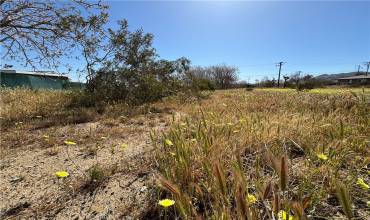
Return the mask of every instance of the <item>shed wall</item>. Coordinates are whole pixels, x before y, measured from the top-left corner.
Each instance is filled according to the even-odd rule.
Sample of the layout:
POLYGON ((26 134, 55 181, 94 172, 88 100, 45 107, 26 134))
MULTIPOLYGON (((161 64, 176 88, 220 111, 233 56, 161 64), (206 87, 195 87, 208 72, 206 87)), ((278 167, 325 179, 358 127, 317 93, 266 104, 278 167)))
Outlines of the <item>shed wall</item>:
POLYGON ((67 80, 54 77, 46 76, 40 76, 28 75, 13 73, 7 73, 1 72, 0 75, 0 82, 1 86, 13 88, 18 87, 24 87, 34 89, 63 89, 63 85, 67 82, 67 80))

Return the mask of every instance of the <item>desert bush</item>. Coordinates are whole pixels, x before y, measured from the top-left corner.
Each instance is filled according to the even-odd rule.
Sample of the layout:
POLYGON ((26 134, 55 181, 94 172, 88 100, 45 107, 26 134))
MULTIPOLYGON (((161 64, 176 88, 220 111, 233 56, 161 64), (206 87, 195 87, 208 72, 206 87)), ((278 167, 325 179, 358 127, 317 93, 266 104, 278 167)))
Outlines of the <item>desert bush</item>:
MULTIPOLYGON (((174 94, 182 88, 180 82, 175 74, 175 69, 171 66, 166 71, 153 67, 152 69, 144 70, 141 72, 137 72, 125 69, 114 70, 102 70, 98 71, 94 78, 89 82, 88 89, 90 96, 94 97, 96 102, 115 102, 120 101, 128 103, 130 105, 137 105, 152 102, 174 94)), ((174 63, 170 64, 174 66, 174 63)))
POLYGON ((109 56, 106 56, 104 62, 101 62, 100 68, 96 71, 91 69, 87 86, 88 91, 96 102, 113 102, 122 101, 134 105, 155 101, 163 97, 176 93, 180 88, 180 80, 183 73, 189 69, 190 62, 187 58, 180 58, 175 61, 159 60, 154 48, 152 47, 153 35, 148 33, 144 33, 141 29, 132 32, 128 30, 128 22, 124 20, 118 22, 119 28, 116 30, 109 29, 106 35, 109 35, 105 47, 109 49, 109 56))
POLYGON ((213 81, 208 79, 204 79, 200 78, 201 79, 193 79, 191 83, 191 88, 192 86, 193 90, 200 90, 198 91, 211 90, 211 91, 215 90, 216 87, 214 82, 213 81))
MULTIPOLYGON (((307 90, 316 88, 320 88, 326 85, 328 83, 327 82, 315 78, 311 75, 307 74, 302 76, 300 71, 299 71, 295 73, 294 73, 289 76, 283 76, 283 87, 286 88, 292 88, 296 89, 300 91, 303 90, 307 90)), ((277 85, 277 80, 274 78, 270 79, 266 76, 264 79, 259 82, 258 81, 258 86, 261 87, 276 87, 277 85)))
POLYGON ((209 67, 205 67, 195 66, 196 67, 191 67, 185 74, 185 78, 184 80, 187 85, 194 90, 213 90, 216 88, 215 81, 214 81, 210 72, 210 68, 209 67))
POLYGON ((267 87, 265 88, 275 87, 277 84, 277 80, 274 79, 276 78, 271 79, 271 80, 267 77, 265 77, 265 78, 261 80, 258 84, 259 87, 267 87))
POLYGON ((102 168, 99 164, 94 164, 88 171, 88 176, 90 181, 95 183, 99 183, 103 181, 107 176, 107 171, 102 168))

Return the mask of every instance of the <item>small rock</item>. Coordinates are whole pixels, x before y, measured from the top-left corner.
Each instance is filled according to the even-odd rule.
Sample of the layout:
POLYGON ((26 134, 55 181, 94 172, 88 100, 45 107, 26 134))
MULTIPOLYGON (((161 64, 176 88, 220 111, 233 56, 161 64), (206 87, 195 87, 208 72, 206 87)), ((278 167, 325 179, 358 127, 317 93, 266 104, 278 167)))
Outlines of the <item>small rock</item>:
POLYGON ((142 186, 144 187, 141 187, 140 191, 141 193, 146 191, 147 190, 147 186, 142 186))
POLYGON ((12 183, 16 183, 21 181, 25 178, 23 177, 18 176, 15 176, 11 177, 10 183, 11 182, 12 183))

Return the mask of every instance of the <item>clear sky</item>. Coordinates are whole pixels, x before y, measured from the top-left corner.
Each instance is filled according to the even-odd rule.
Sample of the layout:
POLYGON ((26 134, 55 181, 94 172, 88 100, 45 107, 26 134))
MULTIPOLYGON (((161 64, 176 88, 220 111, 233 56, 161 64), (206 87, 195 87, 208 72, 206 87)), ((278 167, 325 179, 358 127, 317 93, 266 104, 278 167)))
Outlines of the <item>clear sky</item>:
POLYGON ((160 1, 135 2, 131 1, 109 1, 111 21, 124 18, 128 20, 131 29, 142 28, 146 31, 154 34, 154 46, 161 58, 174 59, 183 56, 190 58, 194 65, 208 65, 225 63, 239 67, 241 79, 253 81, 264 76, 276 76, 277 68, 274 63, 281 61, 287 62, 283 67, 283 73, 288 73, 299 70, 308 73, 330 73, 348 71, 354 71, 357 65, 365 61, 370 61, 370 1, 364 2, 343 1, 327 2, 292 1, 278 2, 274 1, 264 2, 250 1, 246 2, 226 1, 160 1))
MULTIPOLYGON (((240 79, 252 82, 265 76, 276 77, 278 69, 274 64, 280 61, 288 62, 283 66, 282 75, 291 73, 299 70, 305 73, 316 74, 356 71, 357 65, 370 60, 370 1, 328 1, 324 2, 302 1, 271 1, 265 2, 249 1, 124 1, 103 1, 110 5, 110 26, 114 27, 119 19, 127 19, 131 30, 142 28, 147 32, 154 34, 154 46, 161 58, 174 60, 182 56, 189 58, 193 65, 209 65, 225 63, 230 65, 234 65, 240 69, 240 79)), ((76 75, 71 77, 76 80, 76 75)))

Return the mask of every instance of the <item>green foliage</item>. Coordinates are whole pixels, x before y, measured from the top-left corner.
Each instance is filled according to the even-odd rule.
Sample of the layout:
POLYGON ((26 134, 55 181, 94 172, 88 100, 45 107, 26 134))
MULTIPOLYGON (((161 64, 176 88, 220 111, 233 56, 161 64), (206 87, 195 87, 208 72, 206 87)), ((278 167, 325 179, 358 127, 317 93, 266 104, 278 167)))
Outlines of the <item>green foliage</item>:
POLYGON ((106 171, 99 165, 97 164, 93 166, 88 170, 88 175, 90 179, 91 182, 98 183, 102 182, 106 177, 107 176, 106 171))
POLYGON ((123 101, 135 105, 156 101, 164 97, 174 94, 183 88, 181 82, 175 74, 176 68, 174 67, 175 62, 164 61, 154 62, 154 60, 150 67, 139 72, 137 72, 128 68, 121 68, 117 70, 107 70, 103 69, 97 72, 94 78, 88 83, 88 90, 97 102, 103 101, 108 102, 123 101), (160 62, 168 62, 162 67, 160 62))
POLYGON ((351 201, 348 190, 345 185, 344 185, 340 183, 335 183, 336 194, 338 199, 340 202, 344 212, 349 220, 350 219, 354 216, 353 215, 352 206, 351 201))
POLYGON ((145 34, 141 29, 133 32, 129 31, 127 21, 124 20, 119 22, 119 29, 115 31, 109 29, 109 39, 106 46, 109 50, 109 56, 107 56, 99 70, 91 73, 87 86, 88 91, 96 102, 113 102, 122 101, 134 105, 155 101, 167 96, 174 94, 185 86, 181 81, 185 72, 189 69, 190 61, 185 58, 181 58, 175 61, 161 60, 157 60, 157 55, 152 45, 153 36, 150 34, 145 34))
MULTIPOLYGON (((312 75, 301 75, 301 74, 300 70, 299 72, 292 74, 288 77, 289 76, 283 76, 283 79, 280 79, 282 83, 284 88, 293 88, 299 90, 299 91, 304 90, 308 90, 322 87, 328 83, 324 81, 319 79, 314 78, 312 75)), ((277 80, 274 78, 270 80, 270 79, 266 77, 264 79, 257 83, 259 87, 276 87, 277 85, 277 80)))
POLYGON ((207 90, 211 90, 211 91, 215 90, 216 86, 214 82, 213 81, 209 79, 199 78, 194 78, 191 83, 191 87, 195 89, 193 90, 200 90, 202 91, 207 90))

